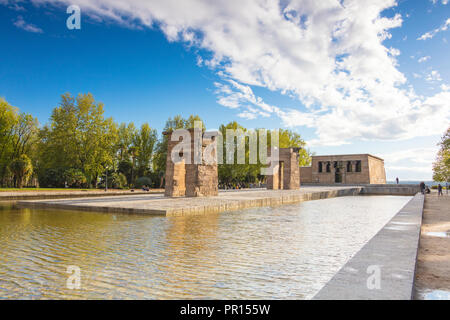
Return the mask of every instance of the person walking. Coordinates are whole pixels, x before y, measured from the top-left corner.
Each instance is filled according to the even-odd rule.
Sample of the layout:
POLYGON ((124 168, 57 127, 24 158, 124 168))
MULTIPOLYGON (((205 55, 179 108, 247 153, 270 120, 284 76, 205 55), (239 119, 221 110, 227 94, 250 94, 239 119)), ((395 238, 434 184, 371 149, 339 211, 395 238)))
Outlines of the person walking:
POLYGON ((447 196, 449 192, 449 185, 447 181, 446 183, 446 192, 447 196))
POLYGON ((438 196, 443 196, 443 190, 442 192, 443 188, 441 184, 438 184, 438 196))
POLYGON ((399 178, 397 176, 396 181, 397 186, 399 183, 399 178))

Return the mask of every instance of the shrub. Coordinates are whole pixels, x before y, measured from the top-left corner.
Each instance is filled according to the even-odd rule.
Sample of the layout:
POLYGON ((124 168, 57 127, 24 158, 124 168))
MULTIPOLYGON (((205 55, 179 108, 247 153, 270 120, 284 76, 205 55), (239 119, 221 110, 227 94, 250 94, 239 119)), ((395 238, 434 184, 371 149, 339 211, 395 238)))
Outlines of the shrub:
POLYGON ((56 188, 60 187, 64 187, 64 181, 65 183, 64 174, 65 170, 60 168, 58 169, 49 169, 43 170, 38 172, 38 178, 40 187, 56 188))
POLYGON ((123 189, 127 187, 128 183, 127 184, 127 179, 125 175, 119 172, 115 172, 117 173, 113 173, 111 177, 111 186, 109 182, 108 185, 109 186, 113 187, 111 188, 119 189, 123 189))
POLYGON ((141 177, 136 180, 135 185, 136 188, 142 188, 144 186, 151 186, 152 184, 152 182, 150 178, 148 177, 141 177))
POLYGON ((64 177, 65 181, 69 187, 81 188, 82 187, 87 183, 87 181, 86 177, 81 170, 77 169, 69 169, 64 172, 64 177))
POLYGON ((119 162, 118 169, 119 173, 123 174, 126 178, 128 186, 129 185, 130 185, 132 181, 131 182, 132 176, 132 165, 131 161, 127 160, 124 160, 119 162))

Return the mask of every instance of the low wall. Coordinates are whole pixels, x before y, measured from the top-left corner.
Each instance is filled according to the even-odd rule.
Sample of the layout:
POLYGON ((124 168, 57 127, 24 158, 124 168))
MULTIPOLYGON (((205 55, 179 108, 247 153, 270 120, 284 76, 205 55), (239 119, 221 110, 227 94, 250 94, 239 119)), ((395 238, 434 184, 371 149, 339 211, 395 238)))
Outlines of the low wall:
POLYGON ((419 193, 401 209, 387 225, 381 230, 351 259, 341 269, 319 292, 313 299, 319 300, 412 300, 416 265, 424 204, 424 195, 419 193), (376 279, 379 270, 379 281, 378 285, 376 279))
POLYGON ((365 185, 361 193, 371 195, 405 195, 407 196, 416 194, 421 191, 419 185, 390 185, 387 184, 383 185, 365 185))
POLYGON ((372 195, 388 195, 409 196, 413 196, 421 191, 419 185, 413 184, 361 184, 341 185, 343 184, 326 184, 306 183, 302 183, 302 186, 356 186, 363 187, 361 194, 372 195))

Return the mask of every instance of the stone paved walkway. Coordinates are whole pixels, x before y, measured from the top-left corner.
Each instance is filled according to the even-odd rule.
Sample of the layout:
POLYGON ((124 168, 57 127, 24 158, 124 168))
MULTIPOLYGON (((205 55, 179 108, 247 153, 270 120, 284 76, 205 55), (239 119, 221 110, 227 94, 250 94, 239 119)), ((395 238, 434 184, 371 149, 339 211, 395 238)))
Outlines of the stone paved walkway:
POLYGON ((426 196, 424 213, 418 257, 415 285, 416 289, 415 299, 450 299, 450 194, 446 194, 444 189, 444 196, 438 198, 437 193, 434 189, 432 194, 426 196))

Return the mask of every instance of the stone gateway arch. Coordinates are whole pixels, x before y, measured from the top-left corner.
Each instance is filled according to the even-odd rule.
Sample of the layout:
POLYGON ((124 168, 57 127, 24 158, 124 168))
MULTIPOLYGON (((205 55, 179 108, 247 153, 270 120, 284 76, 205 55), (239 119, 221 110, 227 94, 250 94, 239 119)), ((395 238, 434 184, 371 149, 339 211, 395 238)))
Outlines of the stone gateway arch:
POLYGON ((272 175, 267 176, 267 189, 274 190, 295 190, 300 188, 300 175, 299 158, 299 154, 300 148, 279 148, 279 159, 278 164, 274 167, 272 175))
MULTIPOLYGON (((166 175, 165 196, 170 197, 205 197, 218 195, 218 169, 217 160, 213 163, 206 163, 202 156, 200 163, 195 163, 194 158, 194 152, 189 152, 187 156, 191 159, 188 164, 184 159, 174 163, 171 155, 175 146, 181 142, 172 140, 172 136, 173 132, 165 132, 164 134, 168 136, 168 146, 166 164, 166 175)), ((202 134, 201 152, 204 153, 207 148, 216 152, 215 146, 217 143, 215 137, 208 137, 202 134)), ((194 150, 195 136, 195 129, 189 129, 190 141, 190 145, 186 145, 190 150, 194 150)), ((184 156, 180 154, 180 157, 184 156)))
MULTIPOLYGON (((189 150, 188 154, 184 155, 180 152, 178 160, 174 161, 172 154, 180 143, 176 138, 172 142, 172 136, 175 131, 163 132, 168 138, 168 145, 166 162, 165 185, 165 196, 170 197, 206 197, 218 195, 218 166, 216 156, 217 156, 217 140, 214 136, 210 137, 197 129, 190 129, 183 132, 188 132, 188 142, 184 144, 189 150), (213 153, 212 155, 216 160, 211 163, 206 162, 202 155, 200 160, 194 161, 195 153, 195 141, 196 135, 201 137, 201 143, 198 147, 203 155, 206 150, 213 153)), ((267 176, 267 189, 278 189, 293 190, 301 188, 300 187, 299 148, 283 148, 279 150, 279 160, 274 167, 273 175, 267 176)))

